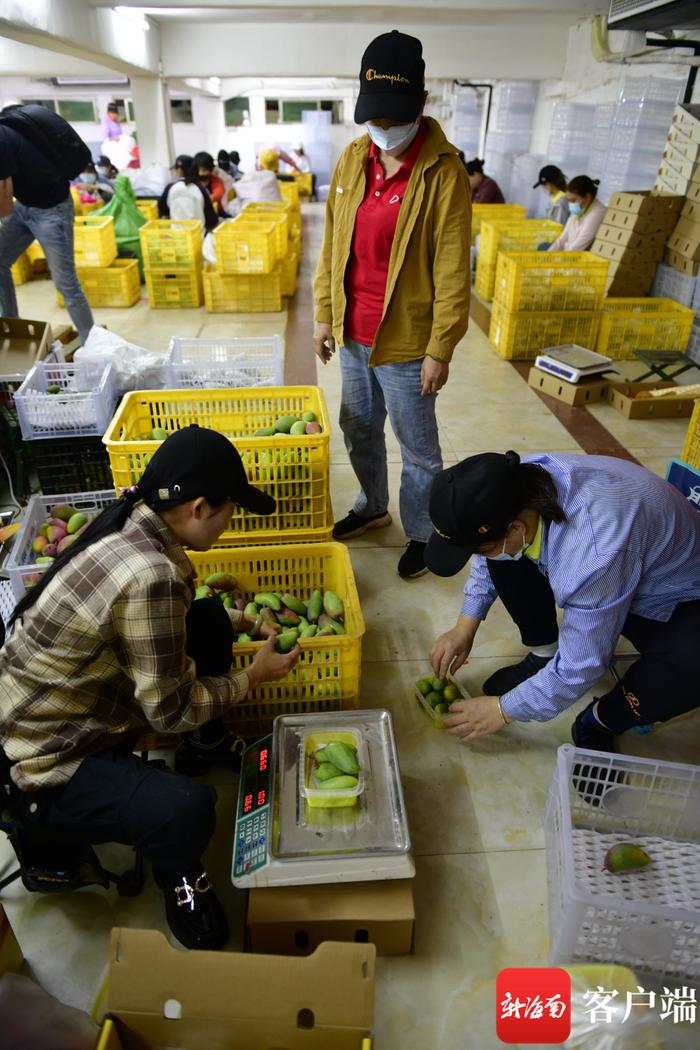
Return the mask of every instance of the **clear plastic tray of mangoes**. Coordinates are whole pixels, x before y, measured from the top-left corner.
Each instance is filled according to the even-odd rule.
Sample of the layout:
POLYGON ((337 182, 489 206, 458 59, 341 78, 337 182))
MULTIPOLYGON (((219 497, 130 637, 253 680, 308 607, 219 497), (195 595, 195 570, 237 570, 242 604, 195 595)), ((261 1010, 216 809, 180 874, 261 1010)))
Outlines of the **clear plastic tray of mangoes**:
POLYGON ((440 728, 444 728, 444 719, 451 716, 450 705, 460 699, 468 698, 469 694, 462 686, 457 683, 451 675, 441 678, 430 673, 419 678, 415 684, 416 697, 421 707, 432 721, 440 728))

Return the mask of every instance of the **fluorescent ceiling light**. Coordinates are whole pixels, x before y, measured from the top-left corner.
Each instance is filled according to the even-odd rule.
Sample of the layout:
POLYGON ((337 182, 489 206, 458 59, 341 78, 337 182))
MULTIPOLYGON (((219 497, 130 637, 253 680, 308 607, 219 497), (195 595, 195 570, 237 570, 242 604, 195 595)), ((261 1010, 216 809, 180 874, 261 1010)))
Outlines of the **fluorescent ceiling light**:
POLYGON ((52 78, 52 83, 56 86, 65 86, 69 87, 82 86, 128 86, 129 82, 129 78, 125 76, 122 77, 116 75, 103 77, 97 76, 92 77, 84 76, 59 76, 52 78))
POLYGON ((123 6, 116 6, 112 8, 116 13, 145 32, 150 30, 150 24, 148 20, 139 9, 123 6))

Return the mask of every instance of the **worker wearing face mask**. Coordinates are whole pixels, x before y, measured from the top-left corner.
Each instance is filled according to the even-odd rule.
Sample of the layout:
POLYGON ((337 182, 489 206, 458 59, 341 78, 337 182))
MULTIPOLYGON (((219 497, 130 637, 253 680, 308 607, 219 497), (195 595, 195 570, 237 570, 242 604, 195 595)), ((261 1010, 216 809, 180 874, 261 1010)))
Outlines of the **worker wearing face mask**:
POLYGON ((436 394, 447 381, 452 353, 467 329, 470 291, 469 255, 471 208, 467 171, 436 121, 422 115, 426 100, 422 44, 416 39, 394 30, 375 39, 363 54, 355 119, 367 132, 346 148, 335 170, 329 190, 324 239, 314 284, 315 302, 314 350, 325 365, 339 347, 342 387, 340 425, 360 489, 351 511, 334 526, 333 536, 341 541, 391 524, 384 429, 387 413, 401 449, 402 467, 399 501, 401 520, 408 542, 397 568, 403 578, 414 578, 427 572, 423 554, 432 529, 428 509, 429 485, 442 466, 435 411, 436 394))
POLYGON ((595 239, 599 227, 602 223, 606 212, 605 206, 596 199, 599 180, 594 180, 583 174, 569 181, 566 190, 566 197, 569 203, 569 216, 564 229, 557 239, 549 247, 548 251, 587 251, 595 239))
POLYGON ((576 746, 599 751, 616 751, 614 737, 634 727, 665 721, 698 707, 697 642, 700 632, 700 516, 680 491, 636 463, 612 457, 547 453, 521 458, 512 452, 475 454, 443 472, 433 485, 429 504, 434 530, 425 555, 431 571, 441 576, 454 576, 473 557, 457 624, 437 639, 431 651, 432 668, 439 677, 468 660, 479 627, 497 597, 501 599, 529 651, 523 660, 495 671, 482 685, 483 695, 452 704, 448 730, 466 743, 499 730, 512 721, 549 721, 580 699, 603 679, 621 635, 631 641, 640 655, 611 689, 605 685, 570 727, 576 746))

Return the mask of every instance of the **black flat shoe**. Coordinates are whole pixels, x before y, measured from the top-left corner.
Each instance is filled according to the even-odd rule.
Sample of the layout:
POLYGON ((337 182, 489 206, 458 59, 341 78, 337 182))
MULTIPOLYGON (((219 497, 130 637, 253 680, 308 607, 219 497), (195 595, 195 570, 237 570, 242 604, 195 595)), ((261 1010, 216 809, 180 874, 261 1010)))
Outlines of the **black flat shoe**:
POLYGON ((168 924, 172 932, 179 942, 189 949, 208 950, 221 950, 229 939, 229 926, 224 912, 205 871, 199 873, 170 877, 159 875, 154 871, 154 876, 163 893, 168 924))
POLYGON ((335 523, 332 532, 333 538, 341 541, 355 537, 373 529, 385 527, 391 524, 392 520, 389 513, 385 512, 369 517, 359 516, 352 509, 345 518, 335 523))
POLYGON ((517 664, 507 666, 498 670, 483 683, 483 695, 500 696, 515 688, 541 670, 553 657, 540 657, 531 652, 517 664))

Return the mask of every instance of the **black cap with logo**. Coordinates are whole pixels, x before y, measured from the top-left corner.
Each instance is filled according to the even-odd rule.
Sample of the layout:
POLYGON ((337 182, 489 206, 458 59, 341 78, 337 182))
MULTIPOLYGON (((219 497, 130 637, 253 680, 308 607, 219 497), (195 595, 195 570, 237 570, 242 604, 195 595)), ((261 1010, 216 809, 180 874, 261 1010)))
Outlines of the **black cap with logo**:
POLYGON ((510 451, 504 454, 484 453, 470 457, 438 474, 433 481, 430 494, 429 512, 435 530, 426 547, 424 560, 430 571, 439 576, 451 576, 458 572, 482 544, 502 537, 507 526, 522 508, 521 494, 517 474, 520 458, 517 453, 510 451))
POLYGON ((565 178, 562 172, 557 166, 551 165, 545 165, 540 171, 537 182, 533 185, 533 189, 548 182, 557 185, 560 179, 565 178))
POLYGON ((172 166, 173 170, 179 168, 186 171, 193 163, 193 157, 189 155, 178 155, 175 160, 172 166))
POLYGON ((222 434, 194 424, 172 433, 161 445, 150 460, 137 488, 138 497, 152 497, 158 502, 184 502, 203 496, 227 498, 254 513, 264 515, 273 513, 277 507, 275 499, 249 483, 241 457, 231 442, 222 434))
POLYGON ((425 64, 422 55, 422 43, 416 38, 394 30, 374 39, 367 48, 362 58, 360 77, 360 89, 354 116, 355 123, 361 124, 369 120, 390 119, 408 123, 417 119, 423 105, 425 64))

